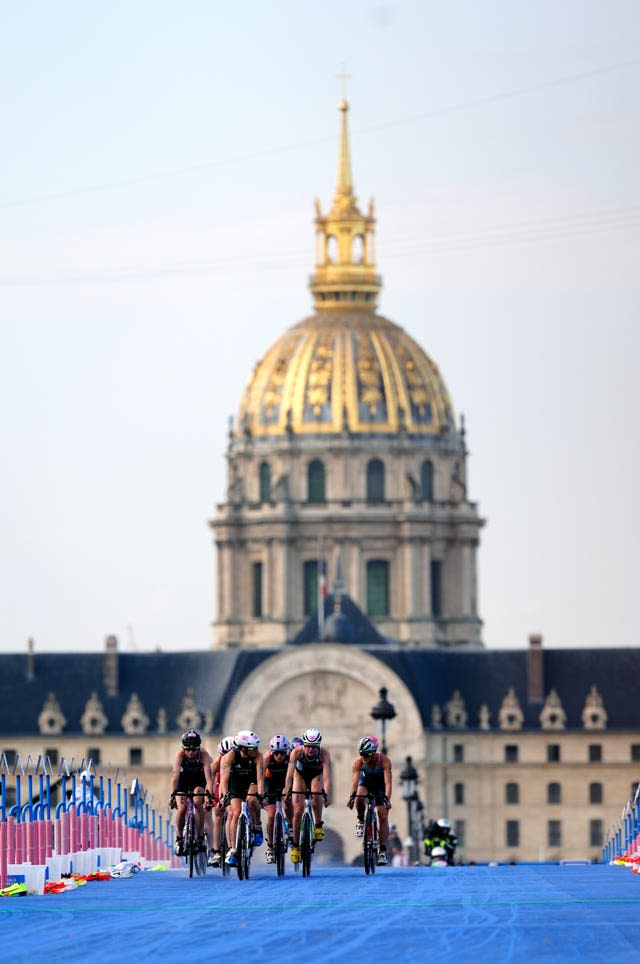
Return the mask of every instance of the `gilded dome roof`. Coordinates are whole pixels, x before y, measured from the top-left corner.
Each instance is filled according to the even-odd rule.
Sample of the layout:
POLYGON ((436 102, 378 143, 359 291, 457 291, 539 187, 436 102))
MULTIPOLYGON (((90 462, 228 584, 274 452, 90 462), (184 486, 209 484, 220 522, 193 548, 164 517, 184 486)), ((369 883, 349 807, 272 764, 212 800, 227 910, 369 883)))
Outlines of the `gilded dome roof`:
POLYGON ((299 435, 353 433, 389 435, 401 432, 426 436, 455 430, 453 410, 446 386, 434 362, 402 328, 376 313, 376 301, 381 285, 374 258, 375 217, 372 201, 366 214, 361 213, 353 192, 347 119, 348 105, 344 99, 340 104, 341 128, 336 189, 330 210, 324 215, 316 201, 316 266, 309 283, 317 313, 292 327, 274 343, 254 370, 242 398, 236 432, 238 436, 277 437, 292 433, 299 435))
POLYGON ((328 434, 344 432, 388 435, 402 431, 412 434, 436 434, 454 429, 453 409, 447 389, 437 367, 419 345, 401 328, 386 318, 368 311, 333 311, 313 315, 292 327, 275 342, 256 366, 241 399, 237 432, 257 437, 274 437, 292 432, 297 435, 328 434))

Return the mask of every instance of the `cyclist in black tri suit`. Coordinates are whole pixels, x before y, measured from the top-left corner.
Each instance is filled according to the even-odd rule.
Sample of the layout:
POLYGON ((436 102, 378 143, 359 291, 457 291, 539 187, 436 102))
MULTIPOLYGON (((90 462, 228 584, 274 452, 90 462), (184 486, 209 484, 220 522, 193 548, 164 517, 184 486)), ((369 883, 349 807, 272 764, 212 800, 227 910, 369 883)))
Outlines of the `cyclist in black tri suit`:
MULTIPOLYGON (((283 793, 289 761, 289 743, 285 735, 276 734, 270 741, 270 746, 264 757, 265 793, 265 807, 267 814, 267 847, 265 855, 265 862, 271 864, 275 862, 275 856, 273 852, 273 834, 276 803, 283 793)), ((292 823, 293 811, 291 801, 285 797, 282 802, 286 818, 292 831, 292 823)))
POLYGON ((242 808, 242 802, 246 800, 252 814, 254 829, 254 846, 260 846, 263 841, 262 829, 260 819, 260 807, 264 793, 263 757, 259 750, 260 737, 251 731, 243 730, 236 733, 234 749, 223 755, 220 770, 220 807, 228 806, 227 839, 229 846, 226 863, 232 866, 237 864, 235 843, 238 819, 242 808))
POLYGON ((200 847, 204 850, 204 829, 206 829, 211 846, 213 841, 213 831, 211 813, 213 801, 213 787, 211 770, 212 758, 208 751, 201 746, 201 736, 194 730, 189 730, 183 734, 181 741, 182 745, 175 758, 172 773, 170 788, 170 807, 177 809, 176 822, 177 834, 174 849, 176 856, 184 856, 183 835, 187 806, 187 797, 175 795, 179 793, 195 792, 201 795, 194 796, 193 803, 195 810, 196 826, 200 847))
POLYGON ((388 814, 391 807, 392 779, 392 771, 390 759, 380 751, 379 742, 375 736, 363 737, 359 744, 359 755, 354 761, 352 767, 352 789, 347 805, 352 810, 355 804, 357 814, 356 837, 363 837, 366 796, 370 793, 375 799, 379 819, 380 849, 377 861, 378 865, 387 865, 387 841, 389 834, 388 814))
MULTIPOLYGON (((285 794, 295 791, 303 791, 307 789, 320 794, 324 791, 324 796, 318 795, 312 797, 315 825, 315 840, 320 841, 324 838, 323 815, 323 806, 329 806, 331 801, 331 760, 329 751, 321 746, 322 740, 321 731, 311 727, 302 734, 303 745, 291 751, 285 786, 285 794)), ((294 864, 301 861, 299 842, 300 823, 305 803, 304 794, 293 792, 293 845, 291 851, 291 859, 294 864)))

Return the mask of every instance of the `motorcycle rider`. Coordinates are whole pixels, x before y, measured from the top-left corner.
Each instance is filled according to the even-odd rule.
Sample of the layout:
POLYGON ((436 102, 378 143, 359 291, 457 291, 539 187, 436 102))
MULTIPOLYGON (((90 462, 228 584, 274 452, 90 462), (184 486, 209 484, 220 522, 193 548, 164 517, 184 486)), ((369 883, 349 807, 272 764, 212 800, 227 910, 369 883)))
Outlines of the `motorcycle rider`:
POLYGON ((446 818, 442 817, 437 820, 430 820, 425 832, 423 843, 426 856, 430 857, 433 849, 437 847, 443 848, 446 852, 447 862, 449 866, 453 865, 455 850, 458 843, 458 839, 452 831, 451 826, 451 822, 446 818))

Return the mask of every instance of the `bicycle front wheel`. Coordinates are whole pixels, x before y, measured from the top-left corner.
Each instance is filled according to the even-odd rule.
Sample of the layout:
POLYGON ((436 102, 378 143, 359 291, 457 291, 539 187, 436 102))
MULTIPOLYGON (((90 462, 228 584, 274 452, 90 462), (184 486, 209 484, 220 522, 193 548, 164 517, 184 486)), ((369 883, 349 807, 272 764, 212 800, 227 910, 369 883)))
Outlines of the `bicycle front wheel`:
POLYGON ((251 858, 253 849, 253 831, 248 819, 245 822, 245 832, 243 844, 242 860, 244 865, 243 869, 245 879, 249 879, 251 858))
POLYGON ((236 864, 238 877, 241 881, 244 877, 244 850, 247 828, 246 829, 247 820, 246 816, 241 813, 238 820, 235 845, 236 847, 236 864))
POLYGON ((274 844, 273 846, 277 872, 277 876, 284 876, 285 872, 285 858, 286 846, 284 830, 284 822, 280 813, 276 812, 273 833, 273 838, 274 844))
POLYGON ((313 828, 311 819, 308 813, 303 813, 301 820, 300 833, 300 840, 301 860, 303 876, 308 877, 311 871, 311 858, 313 847, 312 841, 313 833, 313 828))
POLYGON ((193 877, 194 867, 195 833, 195 822, 192 814, 188 812, 186 819, 184 833, 184 844, 186 849, 189 877, 193 877))
POLYGON ((220 827, 220 848, 222 872, 223 876, 229 875, 229 867, 226 863, 226 858, 228 850, 227 837, 226 835, 227 831, 227 812, 225 810, 222 816, 220 827))
POLYGON ((366 811, 363 833, 363 853, 365 874, 368 875, 374 872, 373 860, 372 833, 373 828, 372 823, 372 816, 370 807, 366 811))

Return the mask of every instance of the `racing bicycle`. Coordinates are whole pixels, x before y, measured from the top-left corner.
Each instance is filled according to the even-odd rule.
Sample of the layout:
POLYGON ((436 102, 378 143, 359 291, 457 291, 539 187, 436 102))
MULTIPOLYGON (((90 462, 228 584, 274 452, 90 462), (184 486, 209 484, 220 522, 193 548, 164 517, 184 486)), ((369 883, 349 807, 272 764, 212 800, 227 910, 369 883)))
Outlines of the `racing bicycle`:
POLYGON ((315 796, 321 796, 326 800, 326 791, 313 791, 307 789, 303 790, 291 790, 291 794, 304 795, 305 803, 300 822, 299 843, 301 854, 302 873, 305 878, 311 875, 311 862, 315 847, 315 827, 316 827, 311 798, 315 796))
POLYGON ((284 876, 285 872, 285 856, 288 848, 287 825, 282 800, 282 794, 278 794, 276 801, 273 825, 273 844, 272 848, 275 859, 275 863, 278 876, 284 876))
MULTIPOLYGON (((254 846, 254 834, 252 814, 245 798, 242 802, 241 810, 238 819, 235 844, 236 850, 236 867, 239 879, 249 879, 250 873, 250 867, 254 846)), ((246 796, 254 796, 260 799, 260 795, 256 793, 251 793, 246 796)))
POLYGON ((175 796, 183 796, 187 798, 187 806, 183 834, 183 845, 184 855, 189 871, 189 878, 193 877, 194 870, 197 876, 205 876, 207 871, 207 849, 205 845, 204 851, 200 848, 196 824, 196 813, 193 798, 199 796, 206 796, 206 793, 190 791, 176 791, 175 796))
POLYGON ((367 796, 366 808, 364 817, 363 840, 363 850, 365 874, 375 874, 380 846, 379 821, 375 796, 369 793, 367 796))

